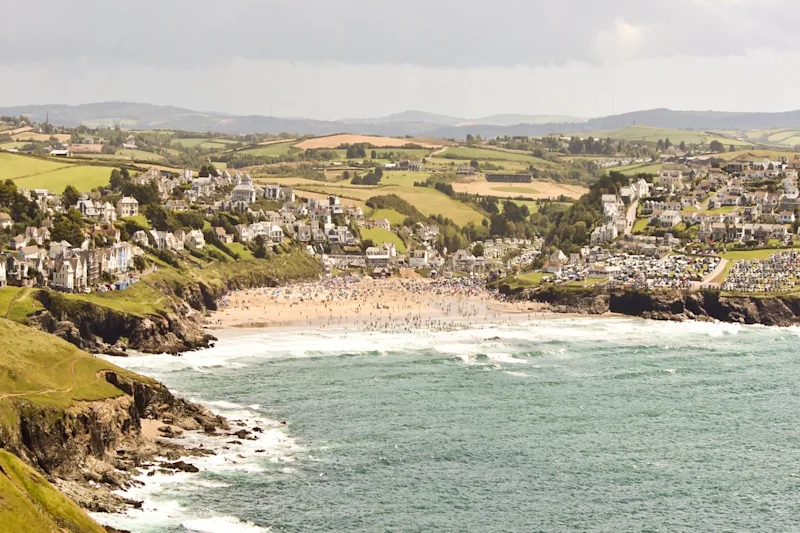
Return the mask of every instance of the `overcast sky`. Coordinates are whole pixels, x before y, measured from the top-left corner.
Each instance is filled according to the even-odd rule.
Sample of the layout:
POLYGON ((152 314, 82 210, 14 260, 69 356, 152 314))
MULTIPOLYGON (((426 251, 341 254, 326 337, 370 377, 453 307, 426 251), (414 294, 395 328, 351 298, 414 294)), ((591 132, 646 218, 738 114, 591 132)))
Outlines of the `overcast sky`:
POLYGON ((798 0, 305 0, 301 2, 264 0, 142 0, 122 2, 36 0, 31 2, 1 0, 4 23, 0 32, 0 106, 54 103, 73 104, 112 100, 176 105, 202 110, 326 119, 375 116, 411 109, 473 118, 497 113, 566 114, 589 117, 657 107, 743 111, 776 111, 800 108, 800 69, 800 39, 795 35, 800 16, 798 0))

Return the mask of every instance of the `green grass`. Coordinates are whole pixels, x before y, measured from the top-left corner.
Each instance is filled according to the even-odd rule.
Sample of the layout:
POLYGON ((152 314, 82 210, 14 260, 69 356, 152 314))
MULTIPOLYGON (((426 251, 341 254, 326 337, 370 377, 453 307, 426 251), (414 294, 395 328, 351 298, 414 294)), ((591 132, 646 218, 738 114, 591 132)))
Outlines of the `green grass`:
POLYGON ((238 141, 220 138, 211 138, 204 137, 200 138, 182 138, 174 139, 173 142, 177 143, 186 148, 199 146, 203 148, 216 146, 220 146, 223 148, 230 144, 236 144, 238 141), (208 146, 201 146, 203 145, 210 145, 208 146))
POLYGON ((374 210, 368 215, 372 220, 376 220, 380 219, 385 218, 389 220, 390 224, 395 225, 402 225, 406 217, 406 216, 399 212, 392 209, 377 209, 379 210, 374 210))
POLYGON ((638 218, 634 224, 632 229, 632 233, 640 233, 644 232, 649 222, 649 218, 638 218))
POLYGON ((726 148, 731 144, 738 146, 752 145, 752 143, 725 138, 718 135, 711 135, 704 132, 644 126, 630 126, 624 128, 583 133, 581 137, 586 138, 591 136, 595 138, 609 138, 617 140, 640 141, 654 142, 668 138, 673 145, 677 145, 681 142, 692 144, 709 143, 714 140, 718 140, 724 144, 726 148))
POLYGON ((130 221, 134 222, 143 227, 147 229, 152 229, 150 224, 148 220, 145 215, 141 213, 133 217, 127 217, 120 220, 126 221, 130 221))
POLYGON ((42 188, 61 193, 67 185, 73 185, 81 191, 88 191, 96 187, 108 184, 113 167, 70 165, 66 167, 14 180, 17 187, 32 188, 42 188))
POLYGON ((234 242, 225 245, 232 251, 240 255, 241 259, 254 259, 253 255, 247 247, 240 243, 234 242))
POLYGON ((72 501, 62 494, 41 475, 8 451, 0 450, 0 468, 3 474, 0 478, 0 493, 2 500, 0 507, 0 530, 6 532, 49 533, 64 531, 79 533, 102 533, 107 531, 96 523, 72 501))
POLYGON ((71 166, 68 162, 49 159, 32 157, 20 154, 0 153, 0 180, 13 179, 45 173, 59 169, 68 168, 71 166))
MULTIPOLYGON (((0 400, 0 412, 6 411, 17 397, 37 404, 63 408, 70 407, 75 401, 94 400, 121 396, 123 392, 96 375, 103 370, 110 370, 126 376, 136 376, 101 359, 92 357, 71 344, 56 337, 4 319, 0 319, 0 396, 7 394, 19 395, 14 398, 6 397, 0 400)), ((153 382, 146 378, 136 377, 140 381, 153 382)), ((4 416, 3 421, 9 420, 4 416)))
POLYGON ((275 156, 275 157, 288 154, 294 143, 294 141, 288 141, 290 142, 277 143, 241 150, 239 153, 261 156, 275 156))
POLYGON ((760 260, 767 259, 776 253, 787 250, 775 249, 757 249, 755 250, 744 250, 740 251, 734 250, 725 252, 720 254, 722 258, 730 260, 731 262, 742 260, 760 260))
POLYGON ((380 245, 386 242, 394 243, 396 248, 399 253, 405 253, 406 249, 405 245, 399 236, 390 231, 380 228, 361 228, 361 235, 362 239, 368 239, 373 241, 376 245, 380 245))
POLYGON ((647 174, 658 174, 661 168, 661 163, 642 163, 640 164, 628 165, 616 167, 610 167, 607 171, 616 171, 628 176, 642 173, 647 174))
POLYGON ((122 149, 117 152, 117 154, 134 161, 141 161, 151 163, 165 163, 168 161, 164 156, 150 152, 140 150, 122 149))
POLYGON ((539 272, 528 272, 517 276, 517 281, 524 285, 539 285, 543 281, 550 278, 552 275, 539 272))
POLYGON ((17 287, 8 287, 0 289, 0 317, 5 317, 9 310, 12 300, 17 293, 21 292, 21 288, 17 287))
POLYGON ((158 313, 167 310, 168 301, 165 296, 147 283, 141 281, 122 291, 96 292, 85 294, 78 293, 64 295, 67 300, 88 302, 122 312, 142 317, 158 313))
POLYGON ((496 150, 485 148, 459 146, 455 147, 448 147, 443 153, 435 155, 435 158, 450 159, 459 159, 470 160, 475 159, 481 161, 511 161, 552 165, 551 162, 544 160, 522 152, 517 152, 496 150))
POLYGON ((423 172, 397 171, 387 170, 389 171, 384 171, 383 177, 380 183, 382 185, 394 185, 408 187, 413 187, 414 182, 424 182, 432 174, 423 172))
POLYGON ((363 201, 375 196, 396 194, 413 205, 426 216, 433 216, 439 214, 452 220, 459 225, 465 225, 471 222, 479 225, 483 219, 483 215, 467 204, 457 201, 434 189, 425 187, 390 186, 355 186, 335 184, 321 184, 304 184, 296 186, 295 189, 324 194, 334 194, 346 198, 363 201))
POLYGON ((0 143, 0 148, 11 149, 19 149, 30 143, 18 141, 12 141, 10 142, 0 143))

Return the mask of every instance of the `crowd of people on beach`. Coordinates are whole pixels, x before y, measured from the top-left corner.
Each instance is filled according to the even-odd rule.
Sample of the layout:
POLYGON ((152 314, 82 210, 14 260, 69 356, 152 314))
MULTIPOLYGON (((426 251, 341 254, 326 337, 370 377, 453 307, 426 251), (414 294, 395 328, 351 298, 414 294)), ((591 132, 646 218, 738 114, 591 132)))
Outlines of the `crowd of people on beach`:
POLYGON ((800 268, 800 253, 793 251, 778 252, 766 259, 746 260, 739 261, 734 264, 721 288, 725 291, 741 293, 775 293, 790 292, 796 290, 800 287, 800 279, 798 275, 800 268))
POLYGON ((481 278, 465 277, 432 280, 415 277, 395 277, 377 280, 344 276, 327 278, 320 281, 247 291, 236 291, 223 299, 221 308, 249 317, 236 325, 243 326, 300 326, 365 331, 409 331, 417 329, 447 330, 462 327, 483 320, 495 319, 501 314, 524 312, 524 305, 504 303, 497 293, 486 288, 485 280, 481 278))

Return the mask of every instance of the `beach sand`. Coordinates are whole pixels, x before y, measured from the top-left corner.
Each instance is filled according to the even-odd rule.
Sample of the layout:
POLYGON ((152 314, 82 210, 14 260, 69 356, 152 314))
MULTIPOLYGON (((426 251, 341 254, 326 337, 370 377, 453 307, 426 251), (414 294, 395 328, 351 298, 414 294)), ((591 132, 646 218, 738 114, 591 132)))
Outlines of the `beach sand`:
POLYGON ((211 314, 206 324, 209 329, 224 330, 231 328, 262 328, 267 327, 290 328, 304 327, 325 328, 355 328, 367 330, 397 330, 426 327, 440 327, 446 322, 485 322, 504 316, 528 316, 542 313, 544 306, 533 302, 512 303, 499 300, 497 295, 484 289, 481 282, 467 278, 434 281, 417 277, 395 277, 384 279, 329 278, 318 282, 298 284, 277 288, 264 288, 232 292, 222 303, 219 310, 211 314))

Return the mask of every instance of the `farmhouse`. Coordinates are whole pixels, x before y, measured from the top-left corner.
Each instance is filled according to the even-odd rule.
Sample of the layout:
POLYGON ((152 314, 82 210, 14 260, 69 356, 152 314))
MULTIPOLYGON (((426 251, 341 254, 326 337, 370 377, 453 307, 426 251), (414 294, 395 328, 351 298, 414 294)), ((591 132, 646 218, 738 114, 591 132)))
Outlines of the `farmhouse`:
POLYGON ((139 212, 139 202, 135 198, 131 197, 123 197, 118 201, 116 206, 117 210, 118 216, 122 218, 131 217, 137 216, 139 212))

